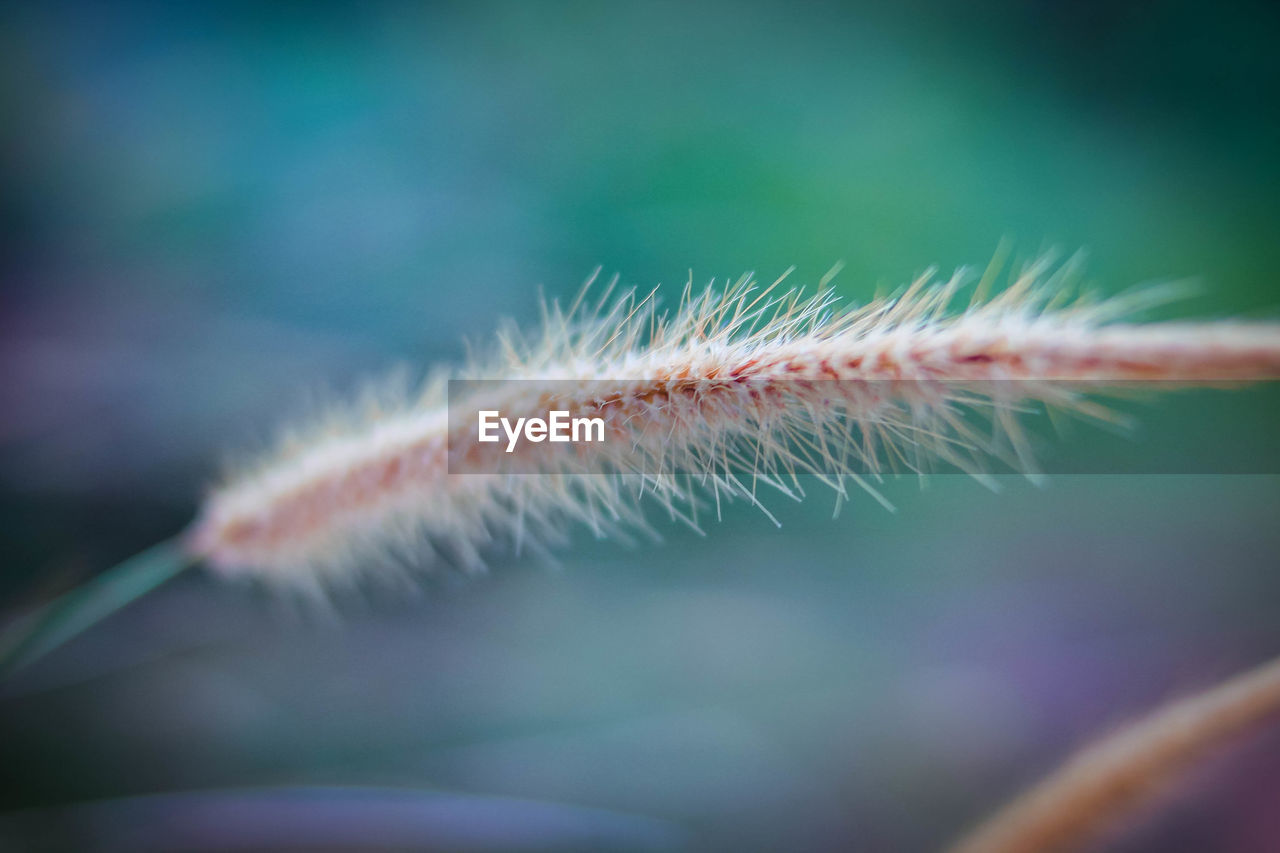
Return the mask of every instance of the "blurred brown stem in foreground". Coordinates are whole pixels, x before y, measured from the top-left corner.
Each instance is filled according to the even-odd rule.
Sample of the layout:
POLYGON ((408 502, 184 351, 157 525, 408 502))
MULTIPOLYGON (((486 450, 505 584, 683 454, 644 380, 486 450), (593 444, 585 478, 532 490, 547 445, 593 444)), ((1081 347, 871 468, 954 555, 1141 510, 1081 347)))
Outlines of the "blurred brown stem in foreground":
POLYGON ((1280 659, 1274 660, 1199 694, 1177 700, 1077 753, 1055 772, 987 820, 951 848, 951 853, 1036 853, 1082 849, 1159 795, 1195 764, 1226 741, 1280 715, 1280 659))

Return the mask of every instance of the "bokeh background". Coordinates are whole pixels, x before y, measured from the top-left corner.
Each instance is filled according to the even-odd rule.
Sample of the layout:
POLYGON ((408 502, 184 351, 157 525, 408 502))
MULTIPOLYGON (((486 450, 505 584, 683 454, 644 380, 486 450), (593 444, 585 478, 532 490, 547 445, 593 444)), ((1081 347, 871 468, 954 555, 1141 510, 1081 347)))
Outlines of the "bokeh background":
MULTIPOLYGON (((1052 246, 1089 249, 1091 281, 1104 293, 1151 281, 1194 279, 1196 295, 1155 315, 1275 317, 1280 298, 1280 19, 1268 3, 907 2, 894 4, 616 3, 7 4, 0 16, 0 329, 0 605, 13 614, 182 529, 226 452, 257 445, 319 394, 341 394, 394 366, 456 361, 504 315, 535 321, 539 295, 569 296, 597 265, 643 287, 757 272, 811 284, 842 260, 838 289, 855 301, 900 284, 928 266, 984 265, 1004 236, 1024 258, 1052 246)), ((556 567, 498 556, 483 579, 439 570, 414 596, 371 593, 328 620, 195 571, 171 583, 0 687, 0 849, 101 849, 935 849, 1100 730, 1280 652, 1280 481, 1269 464, 1248 475, 1051 476, 1043 487, 1009 477, 998 494, 960 477, 888 482, 896 514, 857 498, 833 521, 830 495, 770 502, 783 527, 739 505, 705 538, 659 521, 665 544, 631 549, 580 535, 556 567)), ((1280 847, 1280 732, 1266 732, 1223 755, 1183 786, 1175 804, 1111 839, 1117 851, 1265 851, 1280 847)), ((1178 471, 1180 453, 1203 452, 1219 435, 1203 416, 1238 404, 1212 391, 1145 406, 1128 443, 1136 471, 1178 471)), ((1274 399, 1242 434, 1269 440, 1274 399)), ((1064 454, 1088 457, 1091 432, 1063 437, 1064 454)))

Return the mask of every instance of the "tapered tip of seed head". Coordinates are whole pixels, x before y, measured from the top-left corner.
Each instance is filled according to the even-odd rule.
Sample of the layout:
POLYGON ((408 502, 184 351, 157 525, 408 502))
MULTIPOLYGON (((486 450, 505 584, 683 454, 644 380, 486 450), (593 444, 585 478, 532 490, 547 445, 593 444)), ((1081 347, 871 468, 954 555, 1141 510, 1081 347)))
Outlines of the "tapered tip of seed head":
POLYGON ((184 551, 216 573, 225 577, 236 577, 250 572, 252 564, 240 551, 243 544, 258 532, 259 522, 249 518, 228 516, 213 500, 207 502, 197 517, 182 535, 181 542, 184 551))

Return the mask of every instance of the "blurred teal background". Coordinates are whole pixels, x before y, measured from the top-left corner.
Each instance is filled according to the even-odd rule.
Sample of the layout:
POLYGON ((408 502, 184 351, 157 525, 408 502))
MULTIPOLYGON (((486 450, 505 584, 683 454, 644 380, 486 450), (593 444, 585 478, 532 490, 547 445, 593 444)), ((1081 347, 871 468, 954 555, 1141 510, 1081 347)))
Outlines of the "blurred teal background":
MULTIPOLYGON (((225 453, 257 445, 319 394, 341 395, 394 365, 456 361, 504 315, 535 322, 539 295, 570 296, 595 266, 675 298, 685 281, 783 272, 809 285, 842 260, 837 286, 852 301, 901 284, 928 266, 984 265, 1003 236, 1026 258, 1045 248, 1088 249, 1091 282, 1104 293, 1151 281, 1194 279, 1199 294, 1153 315, 1275 317, 1280 300, 1280 17, 1268 4, 915 2, 894 5, 711 3, 34 4, 0 11, 0 206, 5 244, 0 260, 0 593, 7 610, 40 600, 181 529, 225 453)), ((705 538, 659 521, 665 545, 632 549, 579 536, 556 568, 500 557, 480 580, 440 572, 413 599, 382 593, 344 604, 338 625, 194 572, 135 605, 0 689, 0 845, 20 849, 317 849, 458 849, 934 849, 1100 730, 1280 651, 1280 479, 1274 476, 1095 476, 1003 481, 1001 494, 957 478, 888 483, 896 514, 863 497, 831 519, 832 497, 770 501, 783 527, 740 505, 705 538)), ((1261 851, 1280 846, 1280 732, 1259 737, 1194 778, 1176 807, 1118 837, 1115 849, 1261 851)), ((1206 441, 1185 416, 1227 400, 1212 391, 1144 408, 1132 444, 1138 470, 1206 441)), ((1065 453, 1088 454, 1088 430, 1064 437, 1065 453)))

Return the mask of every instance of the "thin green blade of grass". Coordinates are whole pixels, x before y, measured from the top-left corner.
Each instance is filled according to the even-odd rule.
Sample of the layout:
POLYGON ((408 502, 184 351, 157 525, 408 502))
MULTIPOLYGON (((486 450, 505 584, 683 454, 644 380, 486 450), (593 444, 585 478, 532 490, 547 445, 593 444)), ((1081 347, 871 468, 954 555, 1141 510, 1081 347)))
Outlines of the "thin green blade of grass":
POLYGON ((48 654, 138 598, 179 574, 194 562, 176 538, 161 542, 127 559, 89 581, 71 590, 22 619, 0 638, 0 678, 7 677, 48 654))

